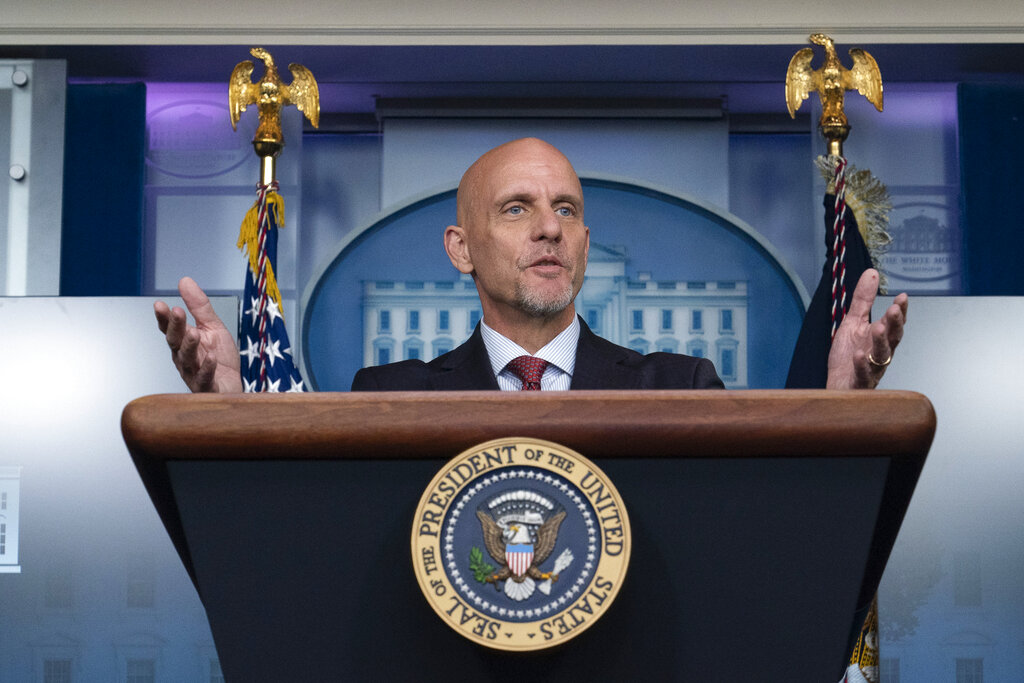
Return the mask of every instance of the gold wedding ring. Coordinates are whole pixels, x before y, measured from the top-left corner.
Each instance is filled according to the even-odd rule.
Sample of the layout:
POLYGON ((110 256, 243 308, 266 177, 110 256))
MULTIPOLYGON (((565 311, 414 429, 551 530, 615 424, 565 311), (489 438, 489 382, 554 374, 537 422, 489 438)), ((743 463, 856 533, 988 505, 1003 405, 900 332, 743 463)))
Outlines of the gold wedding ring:
POLYGON ((883 368, 889 365, 893 357, 891 353, 885 361, 881 362, 875 360, 869 351, 868 358, 869 363, 876 367, 883 368))

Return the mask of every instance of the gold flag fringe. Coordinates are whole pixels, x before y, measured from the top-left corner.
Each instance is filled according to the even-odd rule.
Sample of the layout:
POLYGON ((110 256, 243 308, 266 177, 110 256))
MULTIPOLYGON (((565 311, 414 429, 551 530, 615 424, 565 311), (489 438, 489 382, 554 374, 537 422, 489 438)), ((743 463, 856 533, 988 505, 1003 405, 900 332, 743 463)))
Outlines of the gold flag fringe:
MULTIPOLYGON (((252 277, 257 277, 259 265, 259 226, 258 222, 259 204, 258 199, 248 211, 243 219, 238 240, 236 246, 248 255, 250 273, 252 277)), ((267 210, 274 212, 275 224, 279 229, 284 227, 284 198, 274 192, 267 192, 267 210)), ((268 259, 266 265, 266 288, 268 296, 277 304, 283 319, 283 308, 281 304, 281 297, 272 265, 268 259)))
MULTIPOLYGON (((849 663, 848 671, 852 669, 869 683, 880 683, 879 668, 880 659, 879 654, 878 602, 876 595, 873 599, 860 634, 849 663)), ((849 674, 843 679, 852 683, 855 679, 851 679, 849 674)))
MULTIPOLYGON (((893 206, 886 186, 868 170, 859 170, 848 164, 845 176, 845 200, 848 207, 855 215, 859 230, 873 262, 877 268, 893 239, 889 233, 889 214, 893 206)), ((827 192, 834 193, 834 178, 838 157, 830 155, 817 157, 815 164, 827 184, 827 192)), ((881 293, 887 293, 887 284, 885 274, 879 269, 879 288, 881 293)))

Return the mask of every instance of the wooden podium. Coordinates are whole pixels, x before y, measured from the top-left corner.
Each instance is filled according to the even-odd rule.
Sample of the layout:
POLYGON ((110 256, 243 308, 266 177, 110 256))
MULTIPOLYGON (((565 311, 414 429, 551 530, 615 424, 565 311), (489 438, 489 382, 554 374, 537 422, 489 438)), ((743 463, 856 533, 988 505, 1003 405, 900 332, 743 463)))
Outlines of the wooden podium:
POLYGON ((741 391, 667 391, 659 392, 494 392, 148 396, 131 402, 123 413, 122 430, 138 471, 205 605, 227 681, 459 681, 524 680, 839 681, 858 613, 874 595, 935 432, 935 414, 926 397, 909 392, 741 391), (409 550, 414 510, 426 486, 445 461, 476 444, 508 436, 534 437, 561 443, 594 461, 615 483, 628 509, 633 535, 629 572, 614 604, 593 628, 555 649, 523 654, 489 650, 460 637, 434 614, 417 586, 409 550))

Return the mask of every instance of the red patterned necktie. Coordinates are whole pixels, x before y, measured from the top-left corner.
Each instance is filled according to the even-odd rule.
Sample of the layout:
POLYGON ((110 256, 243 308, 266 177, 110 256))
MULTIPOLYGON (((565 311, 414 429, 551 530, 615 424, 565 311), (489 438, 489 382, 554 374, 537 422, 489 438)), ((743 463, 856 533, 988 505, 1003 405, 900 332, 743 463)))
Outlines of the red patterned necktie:
POLYGON ((522 391, 528 391, 530 390, 537 391, 541 390, 541 378, 549 362, 539 358, 524 355, 516 358, 509 362, 506 367, 523 382, 522 391))

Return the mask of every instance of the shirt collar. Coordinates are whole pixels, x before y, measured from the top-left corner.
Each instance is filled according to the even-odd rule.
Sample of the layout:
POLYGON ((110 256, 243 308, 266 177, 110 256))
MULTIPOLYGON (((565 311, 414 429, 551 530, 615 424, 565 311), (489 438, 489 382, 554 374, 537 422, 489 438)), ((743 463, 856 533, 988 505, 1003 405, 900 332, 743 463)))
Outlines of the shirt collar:
POLYGON ((574 371, 577 347, 580 333, 580 325, 578 317, 574 316, 570 325, 536 353, 531 354, 514 342, 491 328, 481 319, 480 324, 482 338, 488 353, 493 372, 496 376, 515 358, 524 355, 531 355, 544 360, 571 376, 574 371))

